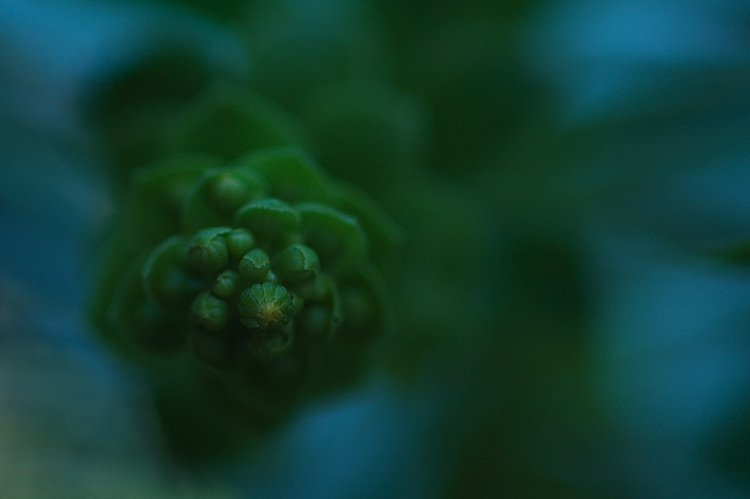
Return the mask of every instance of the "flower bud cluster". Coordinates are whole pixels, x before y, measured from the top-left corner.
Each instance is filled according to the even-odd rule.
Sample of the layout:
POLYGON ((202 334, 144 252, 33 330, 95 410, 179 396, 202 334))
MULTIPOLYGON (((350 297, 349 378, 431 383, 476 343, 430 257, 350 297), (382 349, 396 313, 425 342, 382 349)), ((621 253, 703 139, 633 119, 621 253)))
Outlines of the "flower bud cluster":
POLYGON ((124 208, 119 234, 113 240, 95 311, 100 328, 109 340, 139 363, 147 365, 159 372, 180 363, 189 365, 191 372, 239 405, 255 412, 276 414, 285 412, 305 390, 312 388, 322 378, 340 383, 354 380, 369 343, 390 322, 388 302, 378 267, 370 252, 372 238, 380 248, 388 238, 381 213, 375 213, 371 204, 357 203, 349 188, 326 178, 309 158, 294 148, 260 150, 228 167, 216 167, 214 161, 176 158, 147 170, 135 181, 134 192, 124 208))

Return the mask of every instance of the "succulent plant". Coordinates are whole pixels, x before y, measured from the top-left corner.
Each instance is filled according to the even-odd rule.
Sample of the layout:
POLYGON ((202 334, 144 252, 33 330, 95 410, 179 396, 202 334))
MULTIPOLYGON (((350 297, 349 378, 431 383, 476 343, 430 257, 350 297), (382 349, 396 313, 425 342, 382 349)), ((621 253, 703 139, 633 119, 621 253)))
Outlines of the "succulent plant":
POLYGON ((389 249, 400 237, 391 222, 365 194, 326 176, 300 148, 291 147, 259 149, 225 167, 212 156, 193 155, 173 156, 137 173, 104 254, 93 313, 99 331, 118 351, 148 370, 162 390, 202 393, 192 402, 182 401, 180 412, 211 403, 218 407, 206 421, 222 425, 217 413, 230 411, 246 422, 258 419, 273 421, 284 418, 305 393, 319 393, 354 382, 363 371, 371 342, 394 323, 382 273, 389 249))

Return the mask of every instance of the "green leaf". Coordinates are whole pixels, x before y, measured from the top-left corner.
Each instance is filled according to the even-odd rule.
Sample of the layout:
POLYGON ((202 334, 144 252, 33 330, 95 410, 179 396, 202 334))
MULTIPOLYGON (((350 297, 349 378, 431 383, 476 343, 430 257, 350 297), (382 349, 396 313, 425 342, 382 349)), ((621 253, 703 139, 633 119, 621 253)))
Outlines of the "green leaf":
POLYGON ((368 80, 348 80, 327 87, 311 95, 304 112, 305 120, 315 141, 315 155, 331 174, 356 184, 374 195, 388 192, 392 183, 405 173, 422 165, 426 156, 426 143, 428 124, 426 114, 414 97, 401 92, 387 84, 368 80))
POLYGON ((225 160, 232 161, 249 151, 265 147, 304 143, 301 133, 292 119, 270 102, 244 88, 233 88, 229 86, 217 86, 208 90, 194 101, 181 117, 175 120, 175 125, 165 147, 167 154, 190 152, 200 152, 213 154, 225 160))
POLYGON ((174 236, 166 240, 151 252, 142 269, 141 276, 146 296, 159 307, 168 310, 183 307, 189 304, 193 298, 202 288, 204 284, 200 279, 188 273, 184 265, 186 246, 185 238, 179 236, 174 236))
POLYGON ((388 252, 395 247, 403 245, 406 241, 406 237, 404 229, 396 223, 382 207, 366 192, 353 185, 331 179, 331 185, 336 207, 355 216, 367 234, 372 248, 373 255, 377 257, 388 252))
POLYGON ((306 244, 313 248, 319 257, 323 268, 334 273, 351 269, 360 263, 366 256, 368 249, 368 241, 367 236, 356 218, 325 205, 313 203, 299 204, 297 207, 303 218, 303 236, 306 244))
POLYGON ((261 173, 268 182, 270 194, 291 203, 303 201, 327 201, 330 196, 326 180, 314 159, 297 147, 281 147, 277 148, 267 148, 250 154, 237 163, 239 167, 244 166, 261 173))
POLYGON ((345 319, 342 336, 346 340, 363 341, 369 341, 377 334, 388 334, 396 330, 396 316, 394 307, 384 279, 373 265, 363 263, 352 278, 341 282, 338 286, 342 289, 341 298, 341 305, 345 319))
POLYGON ((188 322, 182 314, 166 314, 161 310, 147 297, 142 280, 141 272, 145 256, 133 261, 120 277, 106 308, 100 309, 103 314, 98 321, 104 336, 118 352, 138 363, 145 363, 156 366, 162 362, 158 359, 165 353, 173 352, 182 346, 188 322))

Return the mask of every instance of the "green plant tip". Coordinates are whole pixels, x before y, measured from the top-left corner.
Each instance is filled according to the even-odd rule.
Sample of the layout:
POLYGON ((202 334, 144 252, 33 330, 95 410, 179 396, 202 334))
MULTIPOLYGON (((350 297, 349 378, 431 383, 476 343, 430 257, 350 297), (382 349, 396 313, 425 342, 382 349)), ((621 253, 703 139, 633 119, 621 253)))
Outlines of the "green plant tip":
POLYGON ((223 227, 207 228, 200 231, 191 239, 188 250, 188 261, 191 267, 197 271, 217 271, 221 270, 227 266, 229 255, 227 245, 223 235, 231 230, 223 227))
POLYGON ((302 244, 293 244, 281 251, 274 260, 273 267, 275 272, 283 282, 287 282, 295 284, 302 283, 314 279, 320 267, 319 259, 315 251, 311 248, 302 244))
POLYGON ((224 299, 230 299, 238 290, 240 282, 240 277, 237 272, 230 270, 225 270, 218 276, 212 287, 212 293, 218 297, 224 299))
POLYGON ((248 331, 255 332, 269 330, 276 330, 288 324, 291 314, 295 309, 292 297, 284 286, 270 282, 265 282, 261 284, 255 284, 242 292, 237 308, 242 323, 248 331))
POLYGON ((209 331, 217 331, 222 329, 226 326, 229 316, 229 311, 228 304, 224 301, 209 293, 205 292, 196 297, 191 306, 191 311, 205 329, 209 331))
POLYGON ((218 175, 210 181, 208 197, 212 205, 225 212, 234 212, 236 209, 247 201, 249 193, 248 187, 244 181, 231 172, 227 172, 218 175))
POLYGON ((224 235, 227 248, 231 259, 235 261, 239 260, 242 256, 255 247, 256 243, 255 239, 252 233, 246 229, 240 228, 236 228, 224 235))
POLYGON ((270 269, 270 260, 268 254, 261 249, 257 248, 250 251, 243 256, 238 265, 238 270, 241 276, 248 281, 253 282, 262 282, 267 280, 270 269))

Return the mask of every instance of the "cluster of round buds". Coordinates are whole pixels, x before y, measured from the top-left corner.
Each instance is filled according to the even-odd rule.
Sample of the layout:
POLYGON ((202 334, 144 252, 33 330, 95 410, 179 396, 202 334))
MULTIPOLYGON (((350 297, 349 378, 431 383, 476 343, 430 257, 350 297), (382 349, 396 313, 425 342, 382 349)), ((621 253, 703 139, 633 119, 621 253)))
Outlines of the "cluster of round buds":
POLYGON ((147 170, 138 176, 122 217, 118 234, 112 241, 94 312, 104 334, 131 357, 159 371, 174 369, 175 364, 189 365, 194 375, 245 408, 264 413, 283 413, 311 386, 353 381, 359 371, 369 343, 391 320, 377 257, 395 238, 391 223, 362 193, 325 177, 308 157, 292 147, 258 151, 226 168, 207 158, 173 158, 147 170))

